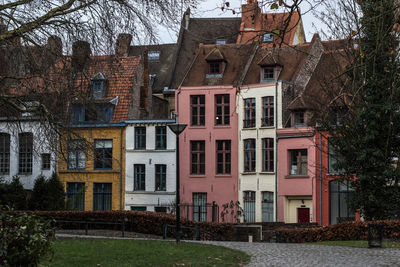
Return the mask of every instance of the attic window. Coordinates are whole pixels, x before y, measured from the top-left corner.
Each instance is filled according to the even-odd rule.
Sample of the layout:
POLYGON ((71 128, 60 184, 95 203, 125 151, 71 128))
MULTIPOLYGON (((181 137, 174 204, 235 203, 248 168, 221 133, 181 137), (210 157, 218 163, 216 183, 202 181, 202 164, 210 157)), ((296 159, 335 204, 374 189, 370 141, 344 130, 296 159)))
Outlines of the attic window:
POLYGON ((216 42, 217 45, 221 45, 226 44, 226 39, 217 39, 216 42))
POLYGON ((221 67, 222 63, 223 62, 209 62, 209 72, 207 73, 212 74, 219 74, 221 73, 222 65, 221 67))
POLYGON ((148 61, 159 61, 160 57, 160 51, 149 51, 148 56, 148 61))
POLYGON ((274 80, 274 72, 275 72, 273 67, 264 67, 263 70, 263 80, 274 80))
POLYGON ((107 78, 103 73, 99 72, 96 76, 91 79, 92 81, 92 95, 93 99, 101 99, 105 97, 106 85, 107 78))
POLYGON ((292 113, 293 125, 295 127, 299 127, 304 126, 306 125, 306 121, 305 112, 304 110, 297 110, 292 113))
POLYGON ((263 42, 266 43, 274 42, 273 41, 273 35, 271 33, 267 33, 265 34, 264 34, 263 38, 263 42))

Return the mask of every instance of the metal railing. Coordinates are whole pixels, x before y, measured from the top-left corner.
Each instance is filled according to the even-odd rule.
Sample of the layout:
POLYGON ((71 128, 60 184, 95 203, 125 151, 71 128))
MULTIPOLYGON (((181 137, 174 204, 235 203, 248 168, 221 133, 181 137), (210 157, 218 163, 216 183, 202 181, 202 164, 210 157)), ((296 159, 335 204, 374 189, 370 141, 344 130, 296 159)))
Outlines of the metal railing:
POLYGON ((124 221, 120 222, 105 222, 87 221, 78 221, 60 220, 53 220, 53 224, 81 224, 85 225, 85 235, 88 235, 89 225, 121 225, 121 232, 123 238, 125 235, 125 223, 124 221))
MULTIPOLYGON (((215 240, 215 238, 214 234, 203 230, 197 227, 193 227, 181 226, 181 230, 183 233, 181 234, 181 238, 184 239, 184 237, 190 237, 190 232, 194 232, 194 234, 195 240, 200 241, 201 239, 204 240, 211 240, 211 241, 215 240)), ((163 239, 167 239, 168 235, 168 228, 171 228, 172 230, 176 230, 176 225, 167 224, 163 224, 163 239)))
POLYGON ((181 217, 190 220, 194 221, 209 222, 219 222, 219 206, 214 202, 212 203, 206 203, 202 205, 197 205, 190 203, 184 203, 180 205, 181 211, 181 217))

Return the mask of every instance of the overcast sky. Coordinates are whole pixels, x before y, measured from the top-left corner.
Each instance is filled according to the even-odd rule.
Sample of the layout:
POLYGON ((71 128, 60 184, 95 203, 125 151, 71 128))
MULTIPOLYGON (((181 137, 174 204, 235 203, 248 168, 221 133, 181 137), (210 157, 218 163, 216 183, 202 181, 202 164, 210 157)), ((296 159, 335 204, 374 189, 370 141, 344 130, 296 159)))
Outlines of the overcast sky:
MULTIPOLYGON (((205 18, 210 17, 231 17, 240 16, 241 13, 234 15, 231 10, 226 11, 222 11, 221 8, 223 0, 204 0, 204 2, 198 6, 197 10, 192 12, 191 17, 201 17, 205 18)), ((311 41, 313 34, 317 31, 319 31, 322 26, 318 19, 314 17, 314 13, 310 11, 313 7, 310 5, 314 5, 314 1, 310 0, 304 0, 301 6, 302 19, 307 41, 311 41)), ((176 32, 171 32, 165 29, 160 29, 159 35, 161 43, 172 43, 176 42, 176 32)), ((242 4, 247 2, 247 0, 230 0, 230 7, 238 11, 239 11, 242 4)))

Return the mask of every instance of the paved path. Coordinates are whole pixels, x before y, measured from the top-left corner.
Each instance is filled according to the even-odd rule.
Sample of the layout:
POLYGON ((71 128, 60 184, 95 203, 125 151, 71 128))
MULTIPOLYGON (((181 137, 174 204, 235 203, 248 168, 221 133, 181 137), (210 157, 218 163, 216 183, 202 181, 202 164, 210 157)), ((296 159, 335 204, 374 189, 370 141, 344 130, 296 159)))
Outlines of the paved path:
POLYGON ((400 249, 379 249, 357 248, 334 246, 319 245, 299 244, 293 244, 257 243, 235 242, 207 242, 202 243, 224 246, 235 249, 241 250, 251 255, 251 261, 247 267, 262 266, 350 266, 400 266, 400 249))

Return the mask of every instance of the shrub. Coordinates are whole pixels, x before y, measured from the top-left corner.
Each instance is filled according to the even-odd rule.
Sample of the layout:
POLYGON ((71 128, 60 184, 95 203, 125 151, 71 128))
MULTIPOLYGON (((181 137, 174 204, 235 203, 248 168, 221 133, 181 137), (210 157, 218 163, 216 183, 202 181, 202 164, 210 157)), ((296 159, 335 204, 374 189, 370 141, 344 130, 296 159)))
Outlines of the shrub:
POLYGON ((51 254, 52 250, 51 245, 51 241, 54 236, 54 231, 50 229, 50 224, 48 221, 44 221, 36 215, 24 213, 2 212, 0 215, 0 266, 37 266, 41 258, 51 254))
POLYGON ((281 232, 281 242, 292 243, 312 242, 346 240, 367 240, 368 234, 368 223, 374 223, 383 224, 383 236, 386 238, 400 240, 400 220, 381 220, 383 221, 363 222, 348 222, 316 228, 302 229, 293 229, 281 228, 276 230, 281 232))
POLYGON ((30 201, 30 209, 35 210, 61 210, 65 209, 65 195, 63 187, 56 174, 54 172, 52 176, 48 181, 43 175, 38 176, 35 182, 32 194, 30 201))
MULTIPOLYGON (((175 225, 175 216, 170 214, 144 211, 35 211, 34 213, 49 219, 75 221, 115 222, 125 222, 125 229, 128 231, 132 231, 146 234, 163 235, 163 224, 175 225)), ((198 227, 203 232, 203 236, 208 239, 212 236, 217 239, 226 240, 231 240, 233 235, 233 224, 225 223, 195 222, 183 219, 181 221, 182 226, 191 227, 198 227)), ((184 234, 189 238, 194 238, 195 234, 194 231, 183 230, 184 234)), ((169 234, 172 236, 175 232, 175 228, 169 228, 169 234)))
POLYGON ((4 206, 7 206, 13 209, 24 210, 27 208, 27 200, 26 202, 27 195, 20 181, 18 176, 14 176, 12 181, 10 182, 0 182, 0 204, 4 206))

